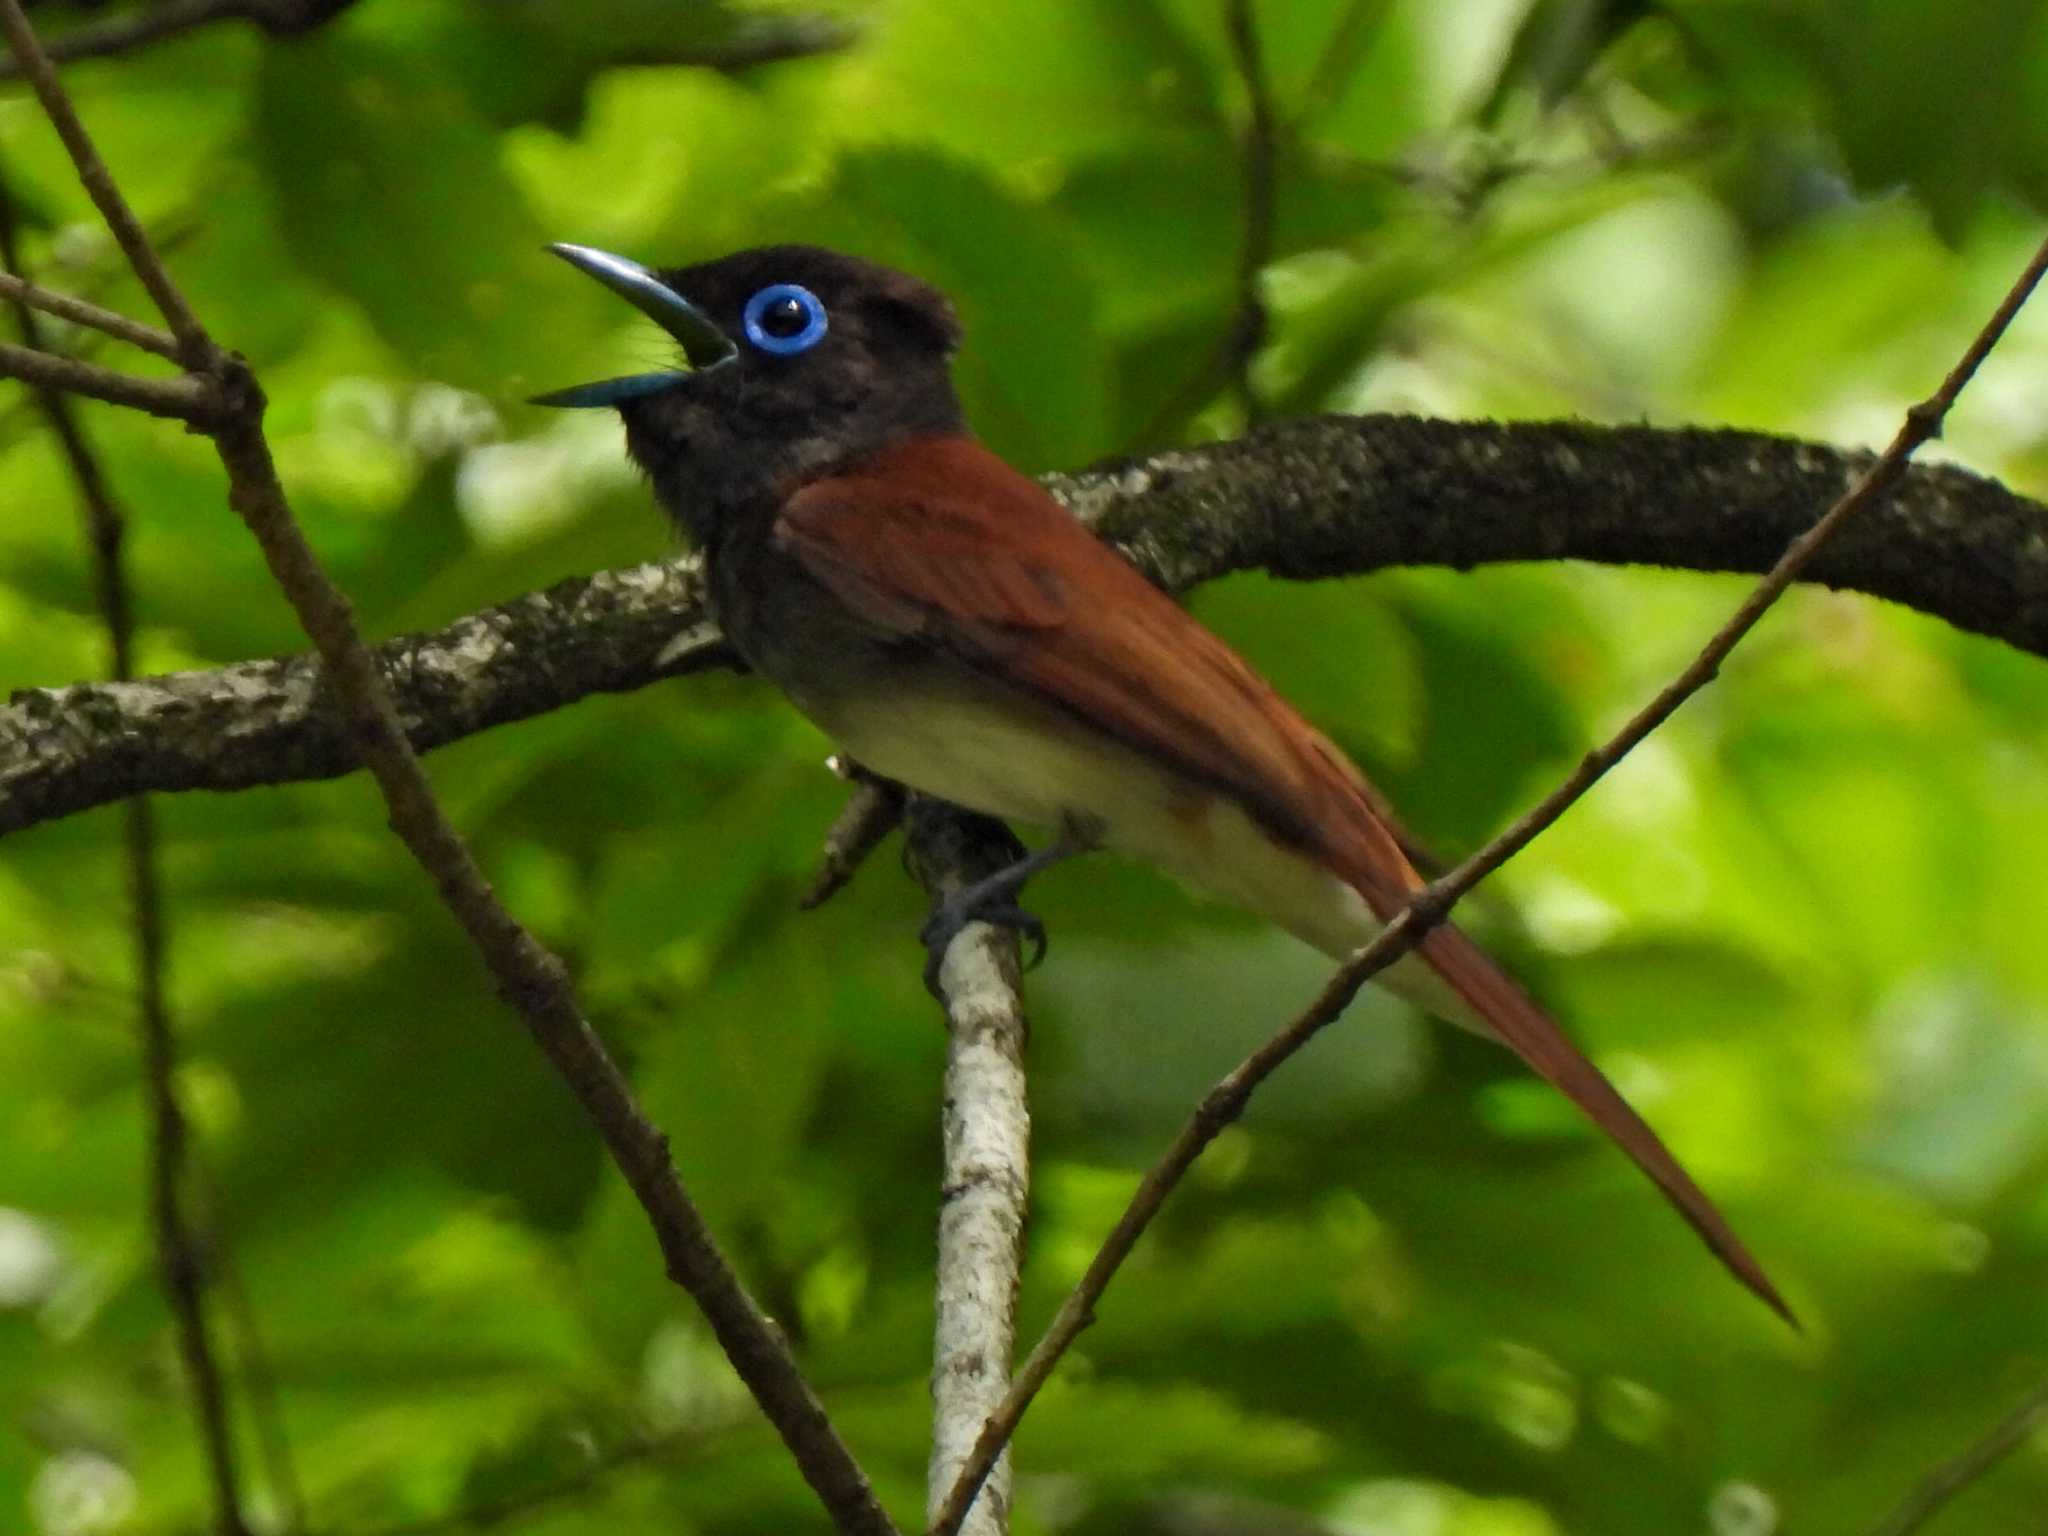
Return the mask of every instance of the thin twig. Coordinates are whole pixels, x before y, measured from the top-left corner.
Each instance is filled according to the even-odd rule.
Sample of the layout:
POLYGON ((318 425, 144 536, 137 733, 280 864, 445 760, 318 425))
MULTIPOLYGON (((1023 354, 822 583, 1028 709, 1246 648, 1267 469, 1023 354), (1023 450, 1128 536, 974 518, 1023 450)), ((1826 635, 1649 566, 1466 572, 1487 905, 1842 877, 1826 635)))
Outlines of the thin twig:
POLYGON ((1248 423, 1255 423, 1263 413, 1251 381, 1251 366, 1267 334, 1269 319, 1258 281, 1272 257, 1280 136, 1285 130, 1273 105, 1250 0, 1224 0, 1224 27, 1247 97, 1247 120, 1242 139, 1242 229, 1233 277, 1235 300, 1224 331, 1195 368, 1133 435, 1132 445, 1142 448, 1169 434, 1225 384, 1231 386, 1248 423))
POLYGON ((1279 142, 1282 129, 1273 102, 1251 0, 1225 0, 1225 28, 1247 98, 1248 118, 1243 139, 1243 224, 1236 277, 1237 302, 1225 348, 1225 364, 1248 422, 1257 422, 1262 411, 1251 378, 1252 365, 1268 331, 1268 314, 1260 287, 1263 271, 1272 262, 1279 142))
POLYGON ((1162 1158, 1148 1171, 1119 1220, 1014 1379, 1000 1409, 990 1416, 954 1491, 930 1527, 930 1536, 954 1536, 978 1486, 1055 1365, 1094 1317, 1094 1305, 1174 1187, 1210 1141, 1235 1119, 1260 1083, 1340 1014, 1367 979, 1394 961, 1446 915, 1462 896, 1551 825, 1619 761, 1716 675, 1721 664, 1839 528, 1891 487, 1915 449, 1937 434, 1953 403, 2048 270, 2047 240, 1933 396, 1910 409, 1890 444, 1854 485, 1796 540, 1691 663, 1603 745, 1588 753, 1564 782, 1529 812, 1450 873, 1417 892, 1379 935, 1342 965, 1306 1010, 1251 1054, 1210 1090, 1162 1158))
POLYGON ((766 64, 802 59, 844 50, 860 35, 849 23, 829 16, 763 14, 744 21, 720 41, 706 46, 635 50, 620 57, 617 62, 661 66, 689 65, 738 74, 766 64))
MULTIPOLYGON (((167 0, 149 9, 77 27, 45 42, 46 53, 56 62, 119 56, 224 21, 249 20, 276 36, 300 35, 342 13, 354 0, 327 0, 323 3, 287 0, 167 0)), ((637 50, 621 55, 617 62, 659 65, 686 64, 737 73, 764 64, 808 57, 845 48, 857 35, 850 26, 828 17, 764 16, 739 23, 726 38, 708 47, 637 50)), ((0 60, 0 82, 21 76, 21 68, 0 60)))
POLYGON ((456 1531, 494 1528, 597 1488, 616 1472, 666 1457, 684 1449, 696 1447, 716 1434, 673 1432, 633 1437, 592 1458, 585 1466, 553 1482, 512 1495, 462 1507, 424 1519, 375 1528, 365 1536, 439 1536, 456 1531))
POLYGON ((89 302, 40 287, 11 272, 0 272, 0 298, 112 336, 172 361, 178 360, 178 343, 169 333, 89 302))
POLYGON ((215 1285, 234 1338, 234 1351, 247 1417, 253 1426, 268 1491, 277 1508, 273 1531, 289 1536, 307 1529, 307 1503, 286 1429, 277 1377, 263 1329, 242 1274, 222 1211, 219 1190, 206 1159, 196 1152, 188 1161, 198 1226, 207 1234, 215 1285))
POLYGON ((2048 1421, 2048 1379, 2037 1385, 2018 1405, 1965 1451, 1926 1474, 1908 1497, 1872 1532, 1872 1536, 1908 1536, 1918 1531, 1963 1491, 1982 1478, 2048 1421))
POLYGON ((856 771, 855 787, 825 836, 818 868, 810 886, 799 900, 799 908, 809 911, 821 906, 849 882, 871 852, 902 822, 906 796, 900 785, 856 771))
POLYGON ((1355 76, 1360 54, 1388 7, 1389 0, 1352 0, 1332 24, 1293 114, 1292 129, 1297 130, 1313 121, 1339 101, 1345 88, 1355 76))
POLYGON ((190 374, 172 379, 142 378, 83 361, 9 343, 0 343, 0 378, 12 377, 40 389, 55 389, 141 410, 146 413, 203 427, 211 417, 213 394, 204 380, 190 374))
POLYGON ((654 1226, 670 1275, 697 1300, 728 1358, 789 1447, 800 1469, 843 1532, 893 1536, 894 1527, 800 1371, 782 1334, 755 1303, 720 1250, 669 1159, 666 1139, 641 1111, 624 1076, 584 1017, 562 963, 506 911, 436 799, 410 747, 390 691, 358 630, 350 603, 325 571, 292 514, 262 429, 264 396, 246 362, 219 351, 182 301, 143 238, 33 37, 18 0, 0 0, 0 18, 84 180, 97 176, 105 195, 94 194, 109 222, 125 217, 132 239, 117 237, 147 283, 153 267, 162 291, 159 299, 189 365, 199 361, 220 405, 209 429, 229 480, 229 502, 254 535, 274 576, 322 658, 328 681, 353 740, 385 801, 391 827, 426 871, 534 1039, 585 1108, 654 1226))
POLYGON ((146 233, 98 155, 17 0, 0 0, 0 25, 23 73, 27 76, 51 124, 63 142, 83 186, 179 344, 179 360, 192 372, 206 372, 213 360, 213 346, 156 253, 146 233))
MULTIPOLYGON (((1029 1114, 1024 1055, 1028 1035, 1015 934, 974 922, 949 944, 938 975, 949 1030, 942 1113, 942 1187, 935 1282, 932 1445, 928 1465, 928 1518, 936 1518, 974 1448, 980 1427, 1002 1399, 1014 1354, 1017 1304, 1029 1191, 1029 1114)), ((906 822, 909 862, 936 903, 1012 863, 1021 850, 1003 825, 918 795, 911 800, 906 822)), ((1010 1527, 1010 1471, 1007 1458, 999 1457, 960 1526, 966 1536, 1002 1536, 1010 1527)))
MULTIPOLYGON (((81 273, 76 293, 56 294, 46 288, 39 291, 73 304, 95 304, 93 294, 112 286, 112 281, 127 274, 125 259, 112 266, 96 259, 89 269, 81 273)), ((160 256, 167 258, 188 242, 199 226, 190 211, 177 211, 157 221, 150 235, 160 256)), ((104 330, 85 328, 75 337, 67 339, 64 355, 83 361, 94 361, 110 337, 104 330)), ((0 409, 0 445, 4 445, 18 424, 38 411, 31 390, 20 400, 0 409)), ((124 325, 135 326, 148 333, 153 343, 159 338, 169 348, 168 357, 176 359, 176 342, 167 334, 123 316, 118 316, 124 325)), ((119 259, 119 248, 108 242, 106 250, 119 259)), ((11 57, 0 57, 0 66, 11 64, 11 57)), ((115 313, 95 305, 101 315, 115 313)))
MULTIPOLYGON (((165 970, 168 943, 153 807, 145 796, 135 796, 123 805, 124 843, 146 1091, 152 1125, 147 1173, 152 1224, 213 1496, 216 1528, 225 1536, 246 1536, 227 1390, 207 1316, 205 1268, 186 1208, 188 1126, 176 1086, 177 1044, 166 997, 165 970)), ((42 385, 35 392, 77 488, 82 524, 92 559, 97 602, 107 628, 112 676, 121 683, 133 678, 133 610, 123 559, 125 522, 65 394, 42 385)), ((0 182, 0 267, 10 276, 22 270, 10 189, 0 182)), ((36 320, 24 297, 14 293, 11 304, 25 348, 42 346, 36 320)))
MULTIPOLYGON (((56 62, 111 56, 139 49, 152 43, 226 19, 243 19, 251 14, 250 0, 170 0, 143 10, 84 25, 51 39, 44 47, 49 58, 56 62)), ((19 78, 27 71, 18 62, 10 66, 0 65, 0 80, 19 78)))

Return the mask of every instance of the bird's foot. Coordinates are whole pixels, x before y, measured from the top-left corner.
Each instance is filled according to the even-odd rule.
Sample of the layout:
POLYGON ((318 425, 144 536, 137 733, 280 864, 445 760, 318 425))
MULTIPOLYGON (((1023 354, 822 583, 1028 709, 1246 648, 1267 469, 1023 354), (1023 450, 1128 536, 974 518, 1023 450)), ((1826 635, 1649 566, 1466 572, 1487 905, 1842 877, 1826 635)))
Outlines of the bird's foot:
POLYGON ((1016 902, 1023 885, 1035 873, 1077 852, 1085 845, 1061 838, 939 902, 918 934, 927 951, 923 982, 934 997, 941 997, 938 981, 940 967, 947 949, 963 928, 976 921, 1010 929, 1030 943, 1031 954, 1025 965, 1027 971, 1043 961, 1049 943, 1043 922, 1016 902))
POLYGON ((923 975, 927 991, 942 998, 938 974, 946 951, 960 931, 974 921, 1011 929, 1030 944, 1032 951, 1024 966, 1028 971, 1043 960, 1049 940, 1042 920, 1013 902, 995 901, 973 908, 962 899, 971 893, 972 889, 938 905, 918 934, 928 953, 923 975))

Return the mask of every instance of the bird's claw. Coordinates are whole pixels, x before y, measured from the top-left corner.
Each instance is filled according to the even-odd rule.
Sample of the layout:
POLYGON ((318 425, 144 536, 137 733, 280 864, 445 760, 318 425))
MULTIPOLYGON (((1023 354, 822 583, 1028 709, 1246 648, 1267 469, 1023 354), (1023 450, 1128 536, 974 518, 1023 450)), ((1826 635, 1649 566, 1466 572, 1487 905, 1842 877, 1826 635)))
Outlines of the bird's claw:
POLYGON ((1041 919, 1011 901, 982 899, 979 903, 972 899, 977 893, 970 890, 939 904, 918 934, 928 953, 923 975, 925 986, 934 997, 943 999, 938 980, 943 957, 955 937, 971 922, 983 922, 1014 931, 1032 947, 1024 969, 1030 970, 1042 962, 1048 949, 1048 935, 1041 919))

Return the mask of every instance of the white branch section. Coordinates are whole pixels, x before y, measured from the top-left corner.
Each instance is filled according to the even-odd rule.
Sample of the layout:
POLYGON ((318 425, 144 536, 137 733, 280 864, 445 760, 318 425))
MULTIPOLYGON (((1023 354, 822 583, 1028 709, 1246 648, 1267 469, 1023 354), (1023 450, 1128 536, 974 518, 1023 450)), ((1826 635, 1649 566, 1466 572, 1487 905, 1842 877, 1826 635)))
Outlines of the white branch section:
MULTIPOLYGON (((942 1120, 944 1172, 939 1231, 933 1388, 934 1430, 928 1484, 928 1519, 949 1493, 987 1417, 1005 1395, 1014 1351, 1016 1304, 1029 1185, 1029 1116, 1023 1058, 1027 1027, 1017 983, 1015 940, 979 923, 969 925, 952 941, 939 974, 947 1003, 949 1042, 942 1120)), ((1007 1450, 986 1481, 963 1526, 964 1536, 1000 1536, 1009 1529, 1011 1471, 1007 1450)))

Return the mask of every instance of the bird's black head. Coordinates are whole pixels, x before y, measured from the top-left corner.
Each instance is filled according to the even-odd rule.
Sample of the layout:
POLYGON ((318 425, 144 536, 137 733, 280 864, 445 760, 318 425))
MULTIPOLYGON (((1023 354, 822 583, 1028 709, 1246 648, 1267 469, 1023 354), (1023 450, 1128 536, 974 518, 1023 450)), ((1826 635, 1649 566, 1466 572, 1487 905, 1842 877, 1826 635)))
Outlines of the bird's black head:
POLYGON ((715 544, 734 520, 771 512, 798 487, 908 436, 966 430, 947 366, 961 335, 951 304, 940 291, 904 273, 815 246, 779 245, 747 250, 695 266, 657 271, 579 246, 551 248, 655 319, 681 344, 689 369, 608 380, 539 397, 541 404, 617 407, 627 424, 629 452, 650 475, 663 505, 704 544, 715 544))

